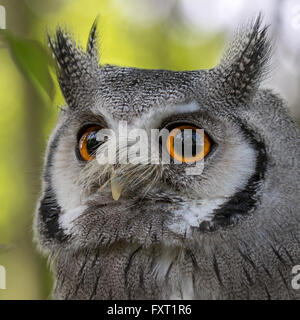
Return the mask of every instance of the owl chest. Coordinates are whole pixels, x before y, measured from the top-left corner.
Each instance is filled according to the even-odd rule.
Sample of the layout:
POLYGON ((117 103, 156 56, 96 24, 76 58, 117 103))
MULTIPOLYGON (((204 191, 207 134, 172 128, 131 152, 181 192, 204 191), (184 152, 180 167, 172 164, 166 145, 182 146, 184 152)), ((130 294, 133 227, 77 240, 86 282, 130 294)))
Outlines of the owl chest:
POLYGON ((60 253, 55 261, 56 283, 54 294, 56 298, 67 299, 184 299, 196 299, 198 295, 196 292, 194 280, 195 277, 192 265, 183 252, 177 249, 156 248, 146 249, 139 247, 125 245, 103 250, 97 250, 94 254, 90 251, 73 254, 60 253))

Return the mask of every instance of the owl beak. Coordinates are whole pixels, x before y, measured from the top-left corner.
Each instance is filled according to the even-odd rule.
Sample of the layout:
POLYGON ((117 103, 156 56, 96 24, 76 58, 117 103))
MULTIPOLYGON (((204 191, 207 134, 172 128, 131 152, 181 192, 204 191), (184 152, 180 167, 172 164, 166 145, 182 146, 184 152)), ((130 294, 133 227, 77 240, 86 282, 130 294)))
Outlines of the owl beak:
POLYGON ((112 178, 111 183, 111 188, 112 196, 115 201, 118 201, 119 197, 120 198, 122 191, 123 187, 122 186, 118 181, 118 179, 114 178, 112 178))

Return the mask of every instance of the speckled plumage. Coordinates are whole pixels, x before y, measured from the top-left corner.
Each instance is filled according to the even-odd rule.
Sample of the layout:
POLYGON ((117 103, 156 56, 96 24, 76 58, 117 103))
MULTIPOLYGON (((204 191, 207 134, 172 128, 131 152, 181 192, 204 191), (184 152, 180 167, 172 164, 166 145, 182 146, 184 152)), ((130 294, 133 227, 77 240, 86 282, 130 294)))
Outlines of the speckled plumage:
POLYGON ((89 41, 87 54, 59 29, 50 43, 59 66, 59 80, 67 105, 61 112, 57 125, 48 143, 43 180, 43 193, 37 208, 35 224, 36 238, 41 248, 50 258, 55 276, 54 297, 63 299, 300 299, 300 292, 291 287, 292 267, 300 262, 300 135, 299 128, 290 117, 282 99, 271 91, 259 87, 270 50, 266 29, 261 27, 261 21, 259 17, 245 32, 240 34, 218 66, 210 70, 176 72, 164 70, 145 70, 98 65, 94 25, 89 41), (87 165, 79 162, 75 154, 78 130, 86 123, 98 123, 114 130, 118 120, 126 120, 130 126, 149 129, 165 127, 165 123, 180 121, 192 123, 204 129, 215 141, 215 149, 205 161, 204 172, 199 176, 187 176, 184 172, 185 165, 157 165, 153 167, 153 176, 141 177, 148 166, 126 167, 135 174, 126 180, 126 188, 117 202, 113 200, 109 188, 98 189, 106 180, 101 174, 101 167, 93 160, 93 175, 88 175, 87 165), (212 210, 212 218, 200 221, 198 227, 184 222, 184 216, 205 207, 212 210), (197 110, 183 110, 190 103, 197 104, 197 110), (83 181, 91 188, 83 188, 81 175, 90 178, 83 181), (217 199, 217 205, 210 205, 217 199))

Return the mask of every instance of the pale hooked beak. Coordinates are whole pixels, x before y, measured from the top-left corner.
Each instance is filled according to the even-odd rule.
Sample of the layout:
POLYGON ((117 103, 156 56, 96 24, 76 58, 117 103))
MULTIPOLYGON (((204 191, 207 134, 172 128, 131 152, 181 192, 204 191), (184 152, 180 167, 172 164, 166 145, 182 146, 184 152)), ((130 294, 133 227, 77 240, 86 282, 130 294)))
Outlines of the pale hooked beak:
POLYGON ((112 177, 111 182, 111 188, 112 196, 114 200, 118 201, 118 200, 120 197, 122 192, 123 186, 119 183, 118 178, 114 177, 112 177))

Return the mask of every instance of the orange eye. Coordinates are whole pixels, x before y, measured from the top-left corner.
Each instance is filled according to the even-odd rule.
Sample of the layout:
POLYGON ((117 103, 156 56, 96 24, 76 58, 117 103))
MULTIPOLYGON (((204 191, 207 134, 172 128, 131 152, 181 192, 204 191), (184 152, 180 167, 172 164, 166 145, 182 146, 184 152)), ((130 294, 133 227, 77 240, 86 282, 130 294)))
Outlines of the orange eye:
POLYGON ((173 129, 170 133, 167 139, 166 144, 167 149, 169 153, 173 159, 183 163, 191 163, 199 161, 203 159, 210 152, 211 148, 211 139, 203 131, 196 127, 189 125, 182 125, 173 129))
POLYGON ((103 142, 97 140, 97 132, 102 128, 99 126, 92 126, 87 128, 81 136, 78 145, 80 156, 82 160, 87 161, 91 160, 95 158, 95 153, 97 149, 103 142))

